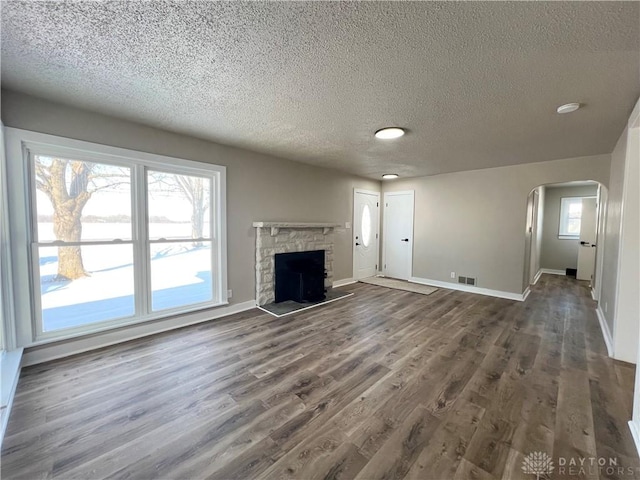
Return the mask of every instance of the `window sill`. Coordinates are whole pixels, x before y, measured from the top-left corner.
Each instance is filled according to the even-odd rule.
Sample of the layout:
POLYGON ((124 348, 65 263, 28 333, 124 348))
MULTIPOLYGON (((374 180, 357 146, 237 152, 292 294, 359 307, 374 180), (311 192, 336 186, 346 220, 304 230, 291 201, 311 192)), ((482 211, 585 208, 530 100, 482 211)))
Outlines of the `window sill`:
POLYGON ((160 312, 150 315, 142 317, 130 317, 101 324, 96 324, 95 328, 69 329, 47 332, 38 336, 28 347, 43 345, 91 336, 120 329, 124 329, 137 326, 156 321, 166 321, 179 316, 212 310, 229 305, 228 301, 217 303, 196 305, 189 308, 175 309, 168 311, 160 312))

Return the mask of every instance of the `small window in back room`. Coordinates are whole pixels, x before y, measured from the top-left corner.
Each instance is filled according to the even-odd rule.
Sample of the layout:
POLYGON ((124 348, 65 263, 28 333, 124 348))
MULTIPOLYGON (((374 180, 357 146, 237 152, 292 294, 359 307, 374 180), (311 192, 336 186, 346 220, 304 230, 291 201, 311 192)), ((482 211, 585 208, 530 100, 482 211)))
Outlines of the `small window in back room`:
POLYGON ((558 237, 566 239, 578 239, 580 235, 582 208, 582 197, 562 197, 561 202, 559 228, 558 237))

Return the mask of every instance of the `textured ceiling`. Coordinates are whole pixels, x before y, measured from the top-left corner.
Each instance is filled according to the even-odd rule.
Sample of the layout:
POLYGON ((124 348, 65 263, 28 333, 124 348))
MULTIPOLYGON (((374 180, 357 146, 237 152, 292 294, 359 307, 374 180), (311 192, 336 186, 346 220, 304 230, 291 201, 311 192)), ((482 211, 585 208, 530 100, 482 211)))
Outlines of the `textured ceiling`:
POLYGON ((386 171, 413 176, 573 157, 611 152, 640 91, 640 4, 636 2, 231 2, 62 2, 2 1, 2 79, 3 87, 210 140, 376 178, 386 171), (384 142, 373 138, 373 131, 388 124, 406 127, 410 133, 399 140, 384 142), (579 112, 562 116, 555 114, 556 105, 576 101, 586 104, 579 112))

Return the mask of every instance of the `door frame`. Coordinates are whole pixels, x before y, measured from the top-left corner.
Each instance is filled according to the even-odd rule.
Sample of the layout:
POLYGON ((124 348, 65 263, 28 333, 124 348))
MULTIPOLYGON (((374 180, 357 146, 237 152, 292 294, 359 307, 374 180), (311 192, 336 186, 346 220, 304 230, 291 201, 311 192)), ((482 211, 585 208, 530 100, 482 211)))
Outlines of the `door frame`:
POLYGON ((531 232, 531 245, 529 267, 529 271, 528 286, 533 284, 537 271, 535 268, 536 264, 540 264, 540 252, 537 245, 538 230, 540 226, 538 223, 539 218, 540 200, 540 194, 537 187, 533 190, 532 207, 531 232))
POLYGON ((387 233, 387 222, 388 216, 386 211, 387 207, 387 198, 390 196, 405 195, 410 195, 412 200, 412 210, 410 218, 410 224, 411 224, 409 241, 411 247, 409 251, 408 261, 409 265, 408 272, 409 270, 408 281, 413 278, 413 260, 414 238, 415 199, 415 190, 404 190, 402 191, 398 191, 384 192, 383 201, 384 214, 383 215, 383 237, 382 260, 382 266, 381 270, 383 275, 386 276, 386 249, 388 236, 387 233))
POLYGON ((607 219, 606 211, 608 202, 608 188, 599 182, 596 196, 597 206, 596 233, 596 257, 594 273, 595 289, 592 288, 592 297, 595 301, 600 302, 601 296, 604 253, 605 249, 605 235, 607 219))
MULTIPOLYGON (((379 205, 381 200, 380 197, 381 193, 378 191, 367 190, 367 189, 354 188, 352 210, 352 233, 351 237, 352 245, 352 278, 357 281, 356 276, 356 247, 355 234, 356 212, 356 202, 357 194, 376 195, 378 205, 377 214, 377 227, 375 232, 375 237, 376 263, 379 267, 380 257, 380 217, 381 209, 379 205)), ((379 270, 381 269, 376 267, 376 275, 378 275, 379 270)))

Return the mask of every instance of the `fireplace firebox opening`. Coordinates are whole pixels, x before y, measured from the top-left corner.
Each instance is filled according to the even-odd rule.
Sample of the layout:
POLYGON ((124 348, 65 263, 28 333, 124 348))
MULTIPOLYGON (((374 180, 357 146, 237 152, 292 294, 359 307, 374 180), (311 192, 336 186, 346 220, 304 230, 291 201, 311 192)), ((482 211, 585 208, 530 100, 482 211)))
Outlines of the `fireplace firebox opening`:
POLYGON ((291 300, 300 303, 315 302, 325 299, 325 290, 324 281, 326 277, 325 262, 325 250, 321 250, 275 254, 275 303, 291 300))

